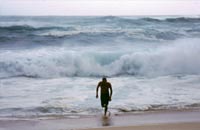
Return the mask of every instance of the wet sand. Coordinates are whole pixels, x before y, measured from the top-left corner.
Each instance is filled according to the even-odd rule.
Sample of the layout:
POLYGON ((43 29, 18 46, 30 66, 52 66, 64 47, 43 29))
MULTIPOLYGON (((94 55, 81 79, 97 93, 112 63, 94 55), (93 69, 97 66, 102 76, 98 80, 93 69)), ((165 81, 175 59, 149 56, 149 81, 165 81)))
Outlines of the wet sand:
POLYGON ((59 117, 37 118, 27 119, 1 118, 0 121, 0 130, 84 130, 122 130, 120 129, 127 130, 200 130, 200 111, 198 110, 193 111, 189 110, 191 111, 182 111, 148 112, 135 114, 131 113, 119 114, 117 115, 113 114, 109 117, 107 118, 101 115, 91 116, 75 116, 70 118, 64 117, 59 117))
POLYGON ((175 123, 165 124, 156 124, 146 125, 132 126, 116 127, 99 128, 83 129, 81 130, 200 130, 200 123, 198 122, 194 123, 177 123, 173 124, 175 123))

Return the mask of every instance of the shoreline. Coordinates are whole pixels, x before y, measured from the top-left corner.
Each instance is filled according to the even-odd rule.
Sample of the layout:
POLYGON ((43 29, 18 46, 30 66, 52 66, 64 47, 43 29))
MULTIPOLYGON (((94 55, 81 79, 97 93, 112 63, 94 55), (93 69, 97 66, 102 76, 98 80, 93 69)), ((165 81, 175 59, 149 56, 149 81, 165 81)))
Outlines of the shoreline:
POLYGON ((155 130, 157 130, 157 126, 158 124, 160 128, 163 125, 168 128, 169 124, 173 126, 173 124, 178 124, 175 126, 178 126, 182 124, 188 124, 186 127, 192 123, 194 123, 199 129, 200 127, 200 126, 195 124, 200 124, 200 110, 182 110, 178 111, 167 111, 149 112, 130 114, 131 113, 119 114, 114 114, 110 116, 112 117, 106 118, 101 115, 89 116, 82 116, 78 118, 69 118, 63 117, 40 119, 36 118, 28 119, 14 119, 10 118, 4 119, 0 119, 0 130, 20 130, 24 129, 35 130, 70 130, 74 129, 78 130, 82 129, 86 129, 90 130, 95 128, 96 130, 100 129, 104 130, 109 130, 113 128, 117 127, 117 129, 124 129, 124 127, 127 127, 127 130, 132 129, 138 127, 142 127, 138 129, 141 130, 145 127, 144 130, 146 130, 146 126, 150 127, 155 128, 155 130))
MULTIPOLYGON (((101 114, 103 115, 103 113, 92 114, 76 114, 70 113, 72 114, 55 115, 42 115, 34 116, 36 115, 30 116, 18 116, 14 117, 6 116, 0 116, 0 121, 3 120, 34 120, 43 120, 60 119, 71 119, 88 118, 95 118, 99 116, 101 114)), ((138 111, 122 112, 112 112, 112 116, 127 116, 144 115, 152 114, 167 113, 174 113, 179 112, 177 113, 184 112, 200 112, 200 108, 190 108, 188 109, 168 109, 152 110, 138 111)))

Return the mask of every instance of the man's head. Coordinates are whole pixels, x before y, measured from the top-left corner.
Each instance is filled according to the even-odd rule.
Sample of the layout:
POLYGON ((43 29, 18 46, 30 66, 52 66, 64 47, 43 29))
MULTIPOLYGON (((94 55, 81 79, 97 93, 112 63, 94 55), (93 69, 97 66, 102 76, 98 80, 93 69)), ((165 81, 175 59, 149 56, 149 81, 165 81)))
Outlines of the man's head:
POLYGON ((106 77, 103 77, 102 80, 103 82, 107 82, 107 81, 106 77))

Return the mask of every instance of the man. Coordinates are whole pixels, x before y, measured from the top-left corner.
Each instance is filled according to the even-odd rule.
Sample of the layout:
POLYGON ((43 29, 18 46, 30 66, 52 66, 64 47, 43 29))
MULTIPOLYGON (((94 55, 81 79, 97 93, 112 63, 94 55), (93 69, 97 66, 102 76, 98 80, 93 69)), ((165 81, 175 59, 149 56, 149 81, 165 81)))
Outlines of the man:
POLYGON ((98 90, 100 86, 101 90, 101 98, 100 96, 101 100, 101 106, 105 108, 104 113, 105 117, 107 112, 108 106, 108 102, 111 101, 112 93, 112 87, 110 83, 106 81, 108 80, 104 77, 103 76, 102 81, 99 82, 96 89, 96 98, 98 98, 98 90), (109 91, 110 88, 110 93, 109 91))

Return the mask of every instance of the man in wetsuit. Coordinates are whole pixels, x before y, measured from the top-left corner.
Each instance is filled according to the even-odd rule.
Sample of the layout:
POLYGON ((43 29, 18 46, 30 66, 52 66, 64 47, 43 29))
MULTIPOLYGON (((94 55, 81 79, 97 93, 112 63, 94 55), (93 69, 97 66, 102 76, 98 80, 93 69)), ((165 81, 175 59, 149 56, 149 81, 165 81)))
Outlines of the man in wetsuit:
POLYGON ((110 83, 106 81, 108 80, 104 77, 103 76, 102 81, 99 82, 96 89, 96 98, 98 98, 98 90, 100 86, 101 90, 101 97, 100 95, 101 101, 101 106, 105 108, 104 113, 105 117, 107 112, 108 106, 108 102, 111 101, 112 93, 112 87, 110 83), (109 90, 110 88, 110 92, 109 90))

